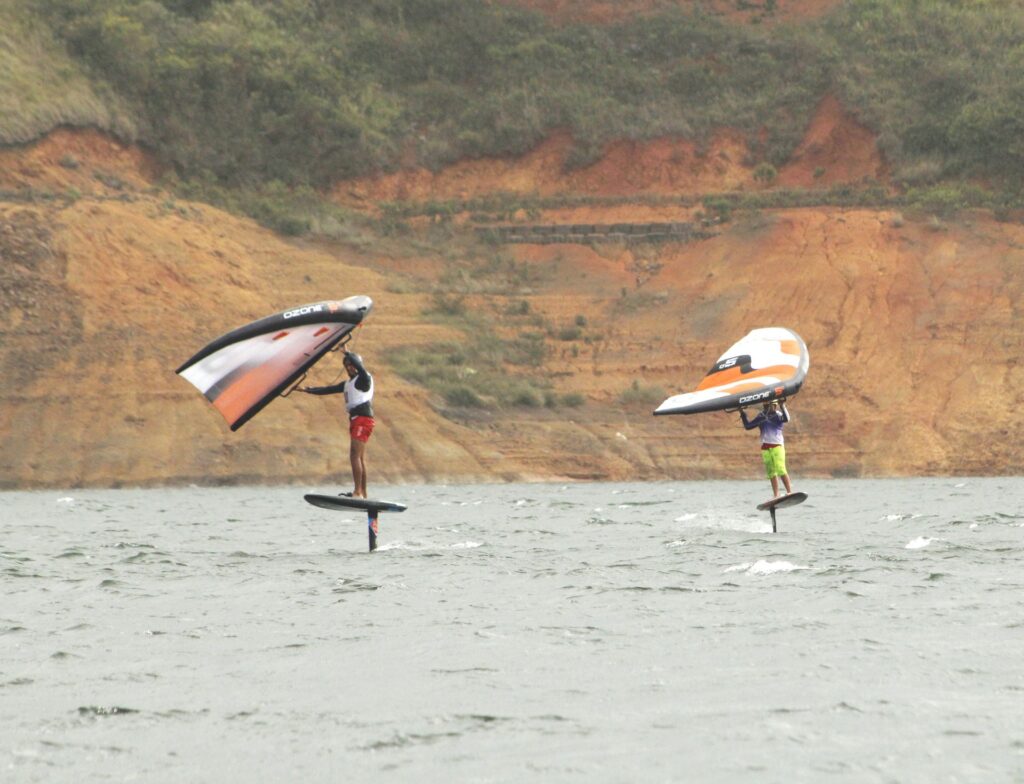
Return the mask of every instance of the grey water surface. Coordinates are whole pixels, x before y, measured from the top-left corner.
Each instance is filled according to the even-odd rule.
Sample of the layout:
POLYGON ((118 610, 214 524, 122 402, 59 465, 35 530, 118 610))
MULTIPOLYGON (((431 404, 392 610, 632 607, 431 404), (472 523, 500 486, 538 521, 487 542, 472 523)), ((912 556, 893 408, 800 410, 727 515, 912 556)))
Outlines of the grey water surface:
POLYGON ((779 512, 779 534, 753 506, 767 497, 767 482, 376 487, 374 495, 410 505, 405 514, 381 515, 380 550, 367 554, 365 516, 308 507, 301 493, 332 488, 209 488, 2 493, 0 502, 0 782, 71 782, 993 782, 1024 782, 1024 478, 806 481, 807 503, 779 512))

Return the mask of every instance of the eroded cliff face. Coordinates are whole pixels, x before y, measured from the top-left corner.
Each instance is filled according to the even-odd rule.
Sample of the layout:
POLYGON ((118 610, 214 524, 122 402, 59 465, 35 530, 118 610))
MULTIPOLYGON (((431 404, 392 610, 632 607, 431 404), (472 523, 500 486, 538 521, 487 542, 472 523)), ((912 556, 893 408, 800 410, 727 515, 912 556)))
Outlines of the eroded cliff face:
MULTIPOLYGON (((678 479, 760 476, 756 437, 741 430, 734 415, 652 418, 655 401, 622 402, 629 390, 677 392, 693 388, 719 353, 750 328, 779 324, 799 331, 812 352, 809 380, 790 406, 795 420, 787 431, 793 476, 1019 473, 1024 435, 1016 413, 1024 397, 1021 302, 1024 283, 1024 227, 975 213, 944 221, 874 210, 790 209, 739 215, 699 242, 650 245, 517 245, 505 249, 538 273, 528 296, 530 311, 554 325, 586 321, 586 341, 550 339, 543 367, 506 369, 550 380, 558 391, 582 393, 586 402, 579 408, 509 409, 493 414, 454 411, 393 372, 383 357, 395 347, 462 339, 462 333, 426 318, 432 284, 447 262, 438 255, 412 249, 364 250, 318 243, 287 242, 252 223, 200 204, 175 200, 152 186, 155 168, 142 152, 93 133, 60 131, 35 145, 0 152, 0 444, 0 485, 7 488, 211 482, 348 483, 347 439, 340 400, 299 396, 276 401, 236 434, 174 369, 208 340, 242 323, 298 304, 359 293, 373 297, 376 308, 354 342, 377 376, 379 424, 371 444, 371 482, 567 479, 678 479)), ((441 198, 505 189, 517 177, 525 192, 687 193, 698 197, 704 186, 757 187, 733 136, 723 131, 716 154, 688 156, 686 141, 667 140, 610 149, 604 160, 558 184, 558 168, 536 163, 565 142, 557 137, 519 161, 477 162, 432 176, 416 171, 339 185, 338 197, 372 211, 378 199, 434 195, 441 198)), ((783 179, 792 184, 847 181, 885 177, 884 165, 864 131, 835 104, 825 102, 783 179)), ((626 204, 552 210, 538 222, 603 222, 689 219, 683 207, 626 204)), ((508 333, 508 297, 481 294, 468 297, 468 306, 508 333)), ((331 382, 341 363, 328 360, 312 381, 331 382)))

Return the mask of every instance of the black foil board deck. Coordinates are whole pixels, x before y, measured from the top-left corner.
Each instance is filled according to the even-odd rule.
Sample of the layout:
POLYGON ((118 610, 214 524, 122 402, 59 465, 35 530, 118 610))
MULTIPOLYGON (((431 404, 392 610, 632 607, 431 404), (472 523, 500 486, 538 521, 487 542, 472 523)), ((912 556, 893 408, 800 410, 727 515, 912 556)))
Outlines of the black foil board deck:
POLYGON ((374 499, 354 498, 346 496, 340 496, 316 494, 307 494, 303 497, 308 503, 321 508, 339 511, 345 511, 355 509, 371 512, 403 512, 408 508, 403 504, 374 499))
POLYGON ((780 496, 765 502, 757 505, 757 509, 761 511, 790 507, 804 502, 808 497, 806 493, 802 492, 795 492, 787 495, 780 496))

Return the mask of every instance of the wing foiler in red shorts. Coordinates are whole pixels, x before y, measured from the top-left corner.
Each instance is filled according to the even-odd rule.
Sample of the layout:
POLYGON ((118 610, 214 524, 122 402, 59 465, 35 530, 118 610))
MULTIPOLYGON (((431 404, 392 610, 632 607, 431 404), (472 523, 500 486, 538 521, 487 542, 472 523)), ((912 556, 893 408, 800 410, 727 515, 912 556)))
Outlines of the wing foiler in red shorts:
POLYGON ((372 433, 375 423, 374 418, 363 416, 356 416, 350 420, 350 435, 352 439, 366 443, 369 439, 372 433))

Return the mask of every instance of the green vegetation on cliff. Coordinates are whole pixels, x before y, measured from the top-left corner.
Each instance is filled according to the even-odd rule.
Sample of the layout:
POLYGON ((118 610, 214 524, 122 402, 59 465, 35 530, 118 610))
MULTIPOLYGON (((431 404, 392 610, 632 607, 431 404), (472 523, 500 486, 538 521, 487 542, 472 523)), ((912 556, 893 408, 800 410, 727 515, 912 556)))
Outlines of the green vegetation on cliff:
MULTIPOLYGON (((1015 185, 1024 173, 1024 48, 1024 9, 1009 0, 851 0, 822 20, 797 25, 755 26, 679 10, 611 26, 555 25, 538 15, 492 3, 453 0, 107 0, 14 0, 20 17, 65 43, 76 67, 88 71, 98 91, 113 89, 137 114, 141 136, 184 179, 233 187, 273 183, 320 187, 343 178, 413 162, 436 167, 463 157, 522 153, 555 128, 570 128, 577 145, 572 164, 591 160, 607 140, 672 134, 700 140, 725 125, 747 132, 755 161, 778 165, 792 151, 820 97, 833 91, 876 131, 897 178, 914 185, 978 177, 1015 185)), ((97 110, 95 124, 124 128, 97 110)), ((53 70, 39 67, 40 88, 53 70)), ((37 108, 23 106, 26 115, 47 116, 37 108)))
POLYGON ((93 126, 109 130, 123 138, 134 139, 136 134, 135 121, 124 100, 97 80, 88 78, 82 65, 71 58, 46 24, 14 6, 3 3, 0 7, 0 137, 0 144, 28 143, 60 125, 93 126))
POLYGON ((764 132, 766 154, 781 160, 799 137, 809 112, 828 85, 827 73, 804 37, 784 32, 771 36, 706 17, 677 14, 612 28, 550 26, 542 17, 496 5, 446 0, 378 0, 357 4, 299 0, 200 2, 137 0, 23 0, 50 22, 74 54, 134 103, 145 122, 147 139, 181 175, 235 185, 270 180, 315 186, 397 164, 404 154, 433 167, 470 155, 522 153, 555 127, 570 127, 578 143, 578 162, 595 155, 609 139, 673 133, 698 138, 723 125, 764 132))
POLYGON ((853 0, 828 19, 814 35, 829 47, 835 66, 831 80, 847 105, 855 108, 863 120, 880 134, 880 148, 895 165, 897 176, 910 183, 929 183, 945 179, 987 177, 1018 190, 1024 167, 1024 7, 1009 0, 977 0, 968 3, 946 0, 853 0))

